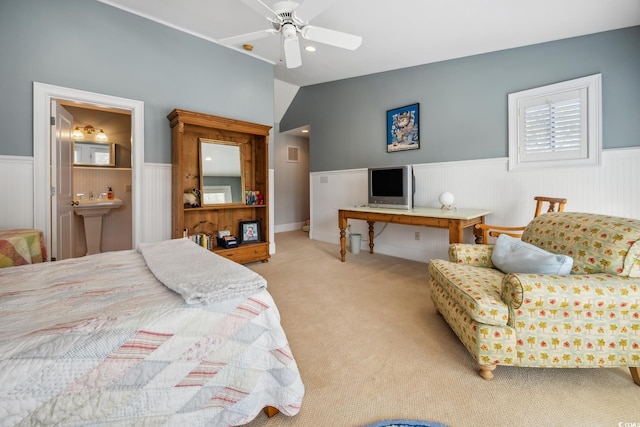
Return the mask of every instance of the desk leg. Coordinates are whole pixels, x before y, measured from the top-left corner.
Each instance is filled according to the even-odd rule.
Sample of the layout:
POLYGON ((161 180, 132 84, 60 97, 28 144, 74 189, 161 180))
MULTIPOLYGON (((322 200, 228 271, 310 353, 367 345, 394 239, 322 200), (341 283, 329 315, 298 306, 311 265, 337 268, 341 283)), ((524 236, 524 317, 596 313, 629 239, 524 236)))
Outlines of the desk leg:
MULTIPOLYGON (((474 225, 473 227, 473 231, 475 238, 475 243, 478 244, 484 244, 488 242, 484 242, 483 234, 482 230, 478 228, 474 225)), ((484 224, 484 216, 482 216, 480 220, 479 224, 484 224)))
POLYGON ((341 249, 340 252, 341 258, 341 262, 345 262, 346 254, 346 231, 348 219, 344 215, 340 210, 338 219, 340 232, 340 245, 341 249))
POLYGON ((460 220, 449 220, 449 244, 456 243, 464 243, 464 229, 461 224, 460 220))
POLYGON ((367 221, 367 222, 369 226, 369 242, 370 254, 374 254, 374 226, 375 222, 373 221, 367 221))

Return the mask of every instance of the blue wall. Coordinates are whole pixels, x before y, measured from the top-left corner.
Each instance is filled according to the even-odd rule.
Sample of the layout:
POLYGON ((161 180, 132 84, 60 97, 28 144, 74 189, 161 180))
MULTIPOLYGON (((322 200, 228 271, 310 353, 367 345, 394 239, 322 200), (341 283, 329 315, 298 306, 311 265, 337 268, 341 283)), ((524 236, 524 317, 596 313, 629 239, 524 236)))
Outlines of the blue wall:
POLYGON ((171 163, 171 146, 169 122, 166 117, 171 110, 178 108, 269 125, 273 125, 273 65, 95 1, 79 0, 1 0, 0 5, 0 149, 0 155, 33 156, 33 81, 143 101, 145 105, 145 162, 171 163))
POLYGON ((388 165, 411 164, 503 157, 508 157, 507 94, 514 92, 602 72, 603 88, 603 148, 640 146, 640 26, 624 29, 452 60, 301 88, 280 123, 281 132, 309 124, 311 128, 310 149, 311 171, 335 170, 388 165), (420 102, 420 149, 393 153, 386 153, 386 110, 420 102))

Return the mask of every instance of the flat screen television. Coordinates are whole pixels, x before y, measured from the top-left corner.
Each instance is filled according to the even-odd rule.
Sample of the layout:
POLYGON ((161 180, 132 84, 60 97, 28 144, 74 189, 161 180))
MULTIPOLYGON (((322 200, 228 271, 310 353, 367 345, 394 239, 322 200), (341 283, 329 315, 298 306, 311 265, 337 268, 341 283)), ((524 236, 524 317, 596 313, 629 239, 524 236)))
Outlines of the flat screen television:
POLYGON ((368 170, 368 203, 369 207, 409 209, 413 209, 414 179, 412 166, 406 165, 405 166, 370 168, 368 170))

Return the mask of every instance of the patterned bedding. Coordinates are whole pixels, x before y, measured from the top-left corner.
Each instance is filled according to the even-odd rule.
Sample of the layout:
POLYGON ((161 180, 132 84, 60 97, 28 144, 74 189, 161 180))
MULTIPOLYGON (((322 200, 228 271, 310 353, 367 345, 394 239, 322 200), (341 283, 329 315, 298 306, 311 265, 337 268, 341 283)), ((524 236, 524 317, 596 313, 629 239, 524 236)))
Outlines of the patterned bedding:
POLYGON ((250 296, 230 299, 210 305, 187 305, 181 297, 157 281, 138 252, 132 250, 105 253, 57 262, 7 268, 0 271, 0 426, 62 425, 142 425, 219 426, 244 424, 253 419, 264 406, 272 406, 290 417, 298 413, 304 393, 304 388, 272 298, 265 289, 250 296))

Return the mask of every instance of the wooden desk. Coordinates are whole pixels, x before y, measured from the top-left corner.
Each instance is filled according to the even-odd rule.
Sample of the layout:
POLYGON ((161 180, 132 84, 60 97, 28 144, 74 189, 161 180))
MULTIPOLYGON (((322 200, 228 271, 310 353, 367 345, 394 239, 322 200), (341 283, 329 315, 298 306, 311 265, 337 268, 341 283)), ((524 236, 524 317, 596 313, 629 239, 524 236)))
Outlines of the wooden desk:
MULTIPOLYGON (((449 243, 458 243, 463 242, 463 233, 465 228, 472 227, 476 224, 484 223, 485 216, 492 212, 488 210, 474 209, 445 210, 438 208, 418 207, 410 210, 381 208, 359 207, 338 208, 338 224, 340 231, 341 261, 345 262, 346 250, 346 231, 349 218, 354 219, 365 220, 369 225, 369 243, 370 253, 373 254, 374 244, 374 225, 376 221, 383 222, 449 229, 449 243)), ((474 229, 477 243, 482 234, 476 234, 474 229)))

